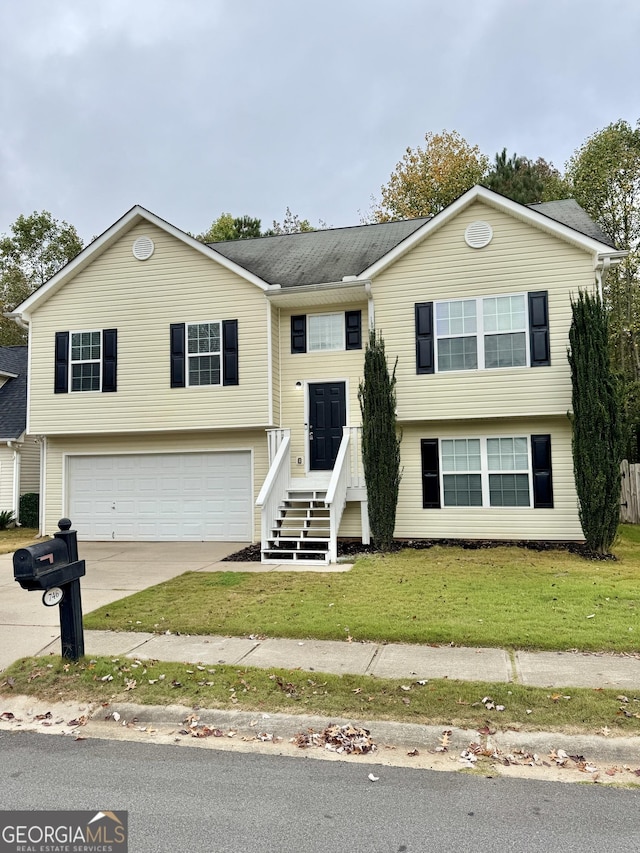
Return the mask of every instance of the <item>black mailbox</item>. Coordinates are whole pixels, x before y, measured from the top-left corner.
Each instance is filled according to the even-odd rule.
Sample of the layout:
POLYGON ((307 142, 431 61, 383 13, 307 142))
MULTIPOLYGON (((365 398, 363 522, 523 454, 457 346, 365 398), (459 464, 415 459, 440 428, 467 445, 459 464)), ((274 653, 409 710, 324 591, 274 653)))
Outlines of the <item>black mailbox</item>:
POLYGON ((66 543, 61 539, 54 538, 34 545, 19 549, 14 554, 13 560, 14 568, 14 579, 19 582, 23 589, 32 590, 45 590, 68 583, 85 575, 85 560, 70 562, 66 543))

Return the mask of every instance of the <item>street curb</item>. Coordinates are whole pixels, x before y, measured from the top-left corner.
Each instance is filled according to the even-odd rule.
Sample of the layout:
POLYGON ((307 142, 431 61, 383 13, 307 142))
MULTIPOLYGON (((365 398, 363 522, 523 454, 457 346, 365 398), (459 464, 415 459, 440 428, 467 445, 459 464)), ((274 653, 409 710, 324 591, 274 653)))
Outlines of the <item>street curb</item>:
POLYGON ((186 719, 195 713, 201 725, 233 731, 250 736, 265 733, 288 740, 302 732, 321 731, 331 724, 345 725, 351 723, 369 730, 373 740, 378 746, 391 745, 435 751, 441 744, 444 731, 448 733, 447 752, 463 751, 473 743, 480 743, 505 755, 518 751, 525 753, 544 755, 562 749, 570 756, 582 756, 588 761, 603 764, 640 766, 640 737, 605 737, 601 735, 569 735, 565 733, 498 731, 490 735, 483 735, 473 729, 464 729, 451 726, 405 723, 377 720, 357 720, 345 718, 224 710, 187 707, 182 705, 152 706, 129 703, 112 703, 95 710, 91 716, 92 723, 98 722, 101 714, 104 720, 113 719, 113 712, 118 713, 123 725, 134 720, 139 724, 150 724, 184 728, 186 719))

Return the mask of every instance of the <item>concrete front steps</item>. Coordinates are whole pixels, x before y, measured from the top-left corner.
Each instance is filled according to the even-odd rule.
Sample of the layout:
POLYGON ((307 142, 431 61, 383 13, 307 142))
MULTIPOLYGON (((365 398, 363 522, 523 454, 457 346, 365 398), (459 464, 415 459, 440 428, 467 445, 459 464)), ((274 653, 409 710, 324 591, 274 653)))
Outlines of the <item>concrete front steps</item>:
POLYGON ((262 563, 298 563, 329 564, 330 522, 330 509, 325 504, 326 488, 300 487, 288 489, 286 498, 280 505, 266 548, 262 549, 262 563))

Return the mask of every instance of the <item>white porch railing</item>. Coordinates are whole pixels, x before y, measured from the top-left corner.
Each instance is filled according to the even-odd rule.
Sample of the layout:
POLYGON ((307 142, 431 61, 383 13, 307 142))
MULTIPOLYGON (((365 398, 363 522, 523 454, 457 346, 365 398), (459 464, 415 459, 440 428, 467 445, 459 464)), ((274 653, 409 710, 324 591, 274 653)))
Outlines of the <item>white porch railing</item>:
POLYGON ((271 466, 275 458, 277 452, 283 441, 286 437, 290 437, 291 429, 276 428, 278 429, 273 429, 267 430, 268 454, 268 458, 269 466, 271 466))
POLYGON ((365 488, 365 482, 363 465, 362 461, 361 438, 361 427, 345 427, 344 429, 350 431, 350 479, 348 485, 351 488, 365 488))
POLYGON ((267 430, 270 465, 268 473, 255 504, 261 507, 261 547, 264 551, 268 546, 268 540, 274 520, 277 516, 278 509, 285 497, 290 484, 290 460, 289 456, 290 438, 290 430, 267 430), (276 432, 276 436, 271 435, 276 432))

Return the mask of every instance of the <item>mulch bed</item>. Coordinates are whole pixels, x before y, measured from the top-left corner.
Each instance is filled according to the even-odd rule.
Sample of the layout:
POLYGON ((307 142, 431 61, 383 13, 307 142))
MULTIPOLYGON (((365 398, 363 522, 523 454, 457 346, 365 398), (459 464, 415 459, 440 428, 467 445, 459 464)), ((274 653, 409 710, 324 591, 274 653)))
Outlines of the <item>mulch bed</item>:
MULTIPOLYGON (((599 560, 615 560, 614 555, 603 555, 592 552, 583 543, 571 542, 515 541, 444 539, 437 540, 425 539, 412 539, 410 540, 394 540, 388 552, 397 552, 404 549, 425 550, 437 545, 458 547, 468 550, 482 550, 500 547, 517 547, 539 552, 559 550, 579 555, 586 559, 599 560)), ((365 545, 358 540, 338 540, 338 558, 355 558, 363 555, 381 553, 374 545, 365 545)), ((260 543, 255 543, 224 558, 223 561, 236 562, 261 562, 260 543)))

